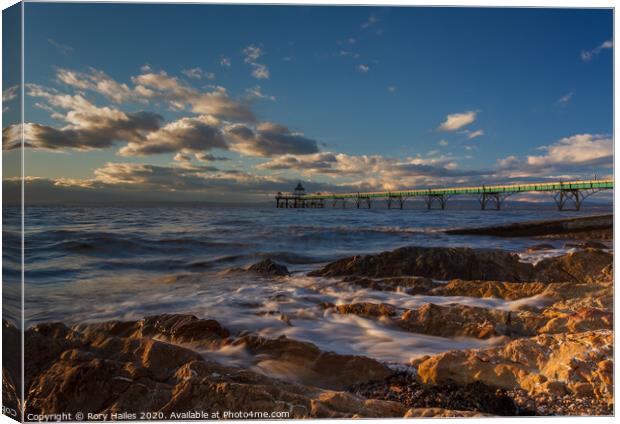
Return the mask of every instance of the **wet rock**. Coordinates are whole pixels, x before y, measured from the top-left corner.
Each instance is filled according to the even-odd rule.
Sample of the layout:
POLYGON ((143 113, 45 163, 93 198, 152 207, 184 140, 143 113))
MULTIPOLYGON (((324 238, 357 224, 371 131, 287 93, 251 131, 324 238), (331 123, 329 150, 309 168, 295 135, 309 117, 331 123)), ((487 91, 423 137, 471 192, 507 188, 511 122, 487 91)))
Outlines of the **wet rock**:
MULTIPOLYGON (((185 339, 189 327, 197 330, 205 326, 204 336, 208 339, 221 330, 188 315, 167 315, 126 322, 118 321, 80 326, 71 329, 61 324, 41 325, 26 332, 26 341, 30 347, 52 346, 49 351, 39 349, 28 352, 32 357, 31 377, 27 392, 27 413, 50 414, 62 412, 103 413, 117 412, 132 413, 146 411, 182 414, 195 410, 265 411, 283 411, 292 413, 291 418, 328 417, 403 417, 406 408, 395 402, 365 398, 350 394, 275 379, 249 370, 227 367, 205 359, 191 350, 151 338, 185 339)), ((333 375, 330 385, 350 384, 369 379, 385 378, 391 371, 379 363, 368 358, 322 352, 313 345, 283 338, 275 340, 246 336, 243 343, 262 360, 269 358, 288 358, 300 364, 307 360, 316 365, 313 371, 318 376, 333 375)), ((197 341, 196 332, 190 331, 190 340, 197 341)))
POLYGON ((588 241, 580 242, 568 242, 564 244, 564 248, 579 248, 586 249, 584 248, 601 249, 608 249, 608 246, 603 243, 597 241, 589 240, 588 241))
POLYGON ((613 255, 608 252, 596 249, 585 249, 558 257, 546 258, 537 263, 535 267, 535 274, 538 281, 549 282, 565 282, 584 283, 596 281, 606 268, 612 265, 613 261, 613 255))
POLYGON ((324 305, 341 314, 352 314, 364 317, 372 318, 389 317, 395 316, 397 312, 397 308, 391 305, 383 303, 359 302, 361 303, 334 305, 324 305))
MULTIPOLYGON (((320 269, 310 272, 310 276, 338 277, 345 276, 351 281, 366 283, 370 286, 378 283, 372 280, 365 280, 361 277, 375 278, 415 276, 446 280, 457 279, 514 282, 570 282, 579 283, 595 281, 606 277, 613 262, 613 254, 597 249, 586 249, 560 256, 542 259, 535 266, 529 263, 521 262, 516 254, 500 250, 481 250, 466 248, 405 247, 393 251, 372 255, 350 257, 333 262, 320 269)), ((425 289, 422 285, 419 292, 425 289)), ((433 286, 429 282, 426 287, 433 286)))
POLYGON ((268 258, 252 265, 247 270, 264 276, 286 276, 291 275, 286 266, 277 263, 268 258))
POLYGON ((387 277, 416 276, 445 280, 456 278, 471 280, 499 280, 519 282, 524 281, 531 281, 533 276, 533 265, 521 262, 516 254, 498 250, 480 250, 468 248, 409 247, 405 247, 393 251, 372 255, 350 257, 333 262, 318 270, 308 273, 312 276, 336 277, 343 276, 387 277))
POLYGON ((596 238, 603 237, 610 240, 613 236, 613 215, 607 215, 540 221, 534 221, 478 228, 468 228, 448 230, 445 232, 449 234, 470 235, 490 235, 504 237, 514 237, 549 236, 577 238, 581 237, 590 238, 596 238))
POLYGON ((293 375, 302 383, 330 389, 339 389, 345 386, 388 376, 392 373, 388 367, 373 359, 362 356, 352 355, 342 355, 331 352, 322 351, 312 343, 295 340, 282 336, 276 339, 270 339, 251 334, 237 338, 232 345, 243 345, 249 352, 257 357, 256 366, 274 374, 280 373, 293 375))
POLYGON ((444 305, 437 305, 430 303, 419 308, 406 311, 397 323, 400 327, 409 331, 431 335, 446 337, 453 337, 464 336, 484 339, 503 335, 512 337, 536 334, 536 330, 545 319, 535 314, 524 312, 518 313, 458 304, 444 305))
POLYGON ((352 283, 364 288, 383 291, 402 291, 412 295, 421 294, 425 293, 435 287, 441 285, 429 278, 421 277, 399 277, 376 279, 352 276, 343 278, 343 281, 352 283))
POLYGON ((574 394, 592 393, 592 397, 613 404, 613 361, 613 333, 609 330, 599 330, 572 334, 543 335, 514 340, 503 347, 479 350, 453 351, 433 356, 418 364, 418 376, 421 382, 428 384, 441 384, 449 381, 463 385, 478 381, 488 385, 506 389, 522 389, 533 395, 558 388, 548 383, 558 381, 565 385, 568 392, 574 394))
POLYGON ((550 244, 546 243, 540 243, 542 244, 537 244, 529 247, 527 250, 527 251, 531 253, 545 250, 549 250, 554 249, 554 246, 550 244))
POLYGON ((432 386, 420 384, 410 373, 400 372, 392 375, 385 379, 355 385, 348 388, 351 392, 364 397, 397 402, 408 408, 407 416, 474 416, 480 414, 486 414, 510 416, 517 415, 531 415, 532 411, 520 410, 504 390, 499 389, 477 382, 464 385, 458 385, 451 382, 432 386))
POLYGON ((150 316, 138 321, 111 321, 100 323, 78 325, 73 328, 91 338, 98 334, 105 339, 111 335, 120 337, 143 338, 156 338, 176 343, 190 343, 199 342, 203 345, 219 345, 230 335, 227 329, 223 328, 215 319, 200 319, 195 316, 187 314, 162 314, 160 315, 150 316))
POLYGON ((538 314, 525 311, 515 312, 476 307, 458 304, 440 305, 429 303, 415 309, 400 309, 388 304, 365 302, 339 305, 323 304, 323 308, 329 308, 340 314, 352 314, 368 318, 381 319, 407 331, 424 334, 445 337, 473 337, 483 339, 501 336, 517 337, 537 335, 537 329, 546 324, 550 318, 538 314))

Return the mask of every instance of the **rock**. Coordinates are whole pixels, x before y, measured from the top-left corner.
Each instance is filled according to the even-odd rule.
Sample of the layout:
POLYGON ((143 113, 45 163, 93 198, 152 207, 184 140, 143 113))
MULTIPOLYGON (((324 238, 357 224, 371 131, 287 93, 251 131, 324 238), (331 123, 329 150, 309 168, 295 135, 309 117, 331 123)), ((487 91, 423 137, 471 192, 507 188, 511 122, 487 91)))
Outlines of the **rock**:
POLYGON ((549 282, 565 282, 584 283, 596 281, 606 268, 612 265, 613 261, 613 255, 608 252, 596 249, 586 249, 571 253, 557 257, 546 258, 537 263, 535 267, 535 274, 538 281, 549 282))
POLYGON ((546 243, 541 243, 543 244, 538 244, 531 246, 526 250, 531 253, 533 252, 536 252, 544 250, 549 250, 554 249, 554 246, 550 244, 546 243))
POLYGON ((556 390, 559 385, 550 385, 546 383, 557 381, 563 384, 569 393, 584 393, 590 390, 595 398, 613 403, 612 367, 613 349, 613 334, 611 330, 598 330, 572 334, 541 335, 534 337, 514 340, 502 347, 487 349, 446 352, 429 358, 418 365, 418 377, 424 384, 441 384, 449 381, 463 385, 478 381, 488 385, 506 389, 522 389, 532 395, 547 390, 556 390))
POLYGON ((75 331, 83 332, 87 337, 92 338, 99 334, 105 338, 111 335, 120 337, 143 338, 156 338, 178 344, 199 342, 204 346, 217 346, 223 344, 230 334, 227 329, 223 328, 215 319, 200 319, 195 316, 186 314, 162 314, 154 316, 150 316, 138 321, 110 321, 102 323, 84 324, 74 327, 75 331))
MULTIPOLYGON (((432 414, 441 414, 440 411, 457 414, 457 411, 463 411, 464 415, 471 416, 479 414, 505 415, 506 416, 526 414, 532 411, 518 410, 515 404, 505 391, 477 382, 461 386, 451 383, 435 385, 421 385, 412 374, 404 372, 398 372, 385 379, 355 385, 349 388, 352 393, 364 397, 397 402, 416 413, 428 416, 432 414)), ((408 412, 410 416, 413 412, 408 412)))
MULTIPOLYGON (((223 366, 207 360, 191 350, 151 338, 186 339, 200 343, 198 333, 202 333, 207 340, 227 334, 223 328, 189 315, 162 315, 138 321, 85 324, 70 329, 62 324, 49 324, 32 327, 26 334, 26 344, 36 349, 30 351, 30 380, 27 392, 27 413, 50 414, 63 412, 102 413, 117 413, 162 412, 171 419, 191 419, 187 411, 280 411, 292 413, 292 418, 340 417, 402 417, 407 409, 397 402, 365 398, 351 394, 283 381, 248 370, 223 366), (45 345, 50 346, 50 350, 41 349, 45 345)), ((392 372, 388 368, 369 358, 323 352, 311 344, 283 338, 272 340, 246 335, 241 342, 262 358, 287 358, 299 364, 305 363, 319 377, 331 376, 330 385, 349 384, 367 380, 384 378, 392 372)))
POLYGON ((388 376, 393 372, 388 367, 373 359, 362 356, 350 355, 342 355, 331 352, 323 352, 312 343, 299 341, 283 337, 275 339, 270 339, 251 334, 237 338, 232 345, 243 345, 249 352, 257 357, 256 366, 271 373, 285 373, 289 375, 294 375, 296 379, 304 384, 309 384, 328 389, 339 389, 345 386, 388 376))
POLYGON ((484 339, 492 337, 505 336, 513 337, 518 336, 529 336, 537 334, 537 329, 544 325, 550 318, 537 314, 525 311, 515 312, 476 307, 459 304, 439 305, 428 303, 416 309, 398 309, 391 305, 366 302, 339 305, 323 304, 324 309, 330 308, 341 314, 353 314, 368 318, 378 318, 407 331, 443 337, 472 337, 484 339))
MULTIPOLYGON (((549 320, 544 326, 538 329, 538 333, 577 333, 591 330, 608 329, 612 329, 613 323, 613 313, 600 309, 588 307, 582 308, 575 312, 564 313, 560 312, 554 317, 549 320)), ((545 313, 551 315, 551 310, 545 313)))
POLYGON ((429 303, 417 309, 409 310, 405 312, 397 323, 400 327, 409 331, 431 335, 446 337, 457 337, 462 336, 479 338, 483 339, 503 335, 510 337, 536 334, 536 329, 544 322, 544 318, 525 312, 518 313, 459 304, 437 305, 429 303))
POLYGON ((589 240, 588 241, 580 242, 568 242, 564 244, 564 248, 579 248, 586 249, 584 248, 601 249, 608 249, 608 246, 603 243, 597 241, 589 240))
POLYGON ((452 410, 441 408, 411 408, 405 414, 404 418, 421 418, 444 417, 476 417, 493 416, 473 411, 464 411, 452 410))
POLYGON ((264 276, 286 276, 291 275, 286 266, 277 263, 268 258, 252 265, 247 270, 264 276))
POLYGON ((557 220, 533 221, 517 223, 506 225, 494 226, 479 228, 468 228, 448 230, 445 232, 449 234, 469 235, 473 234, 478 235, 490 235, 504 237, 514 237, 551 236, 567 238, 584 237, 591 238, 595 235, 609 239, 613 239, 613 214, 607 215, 561 219, 557 220))
POLYGON ((525 281, 532 281, 533 265, 519 261, 519 257, 515 254, 499 250, 479 250, 468 248, 410 247, 405 247, 393 251, 372 255, 350 257, 333 262, 318 270, 309 273, 310 276, 334 277, 341 276, 388 277, 413 276, 425 277, 443 280, 458 278, 469 280, 499 280, 520 282, 525 281))
POLYGON ((549 284, 531 282, 525 283, 521 283, 497 281, 468 281, 456 279, 450 281, 446 284, 439 285, 425 294, 436 296, 461 296, 485 298, 498 298, 508 300, 513 300, 530 297, 543 293, 547 288, 549 284))
POLYGON ((376 318, 385 317, 391 317, 397 314, 397 308, 391 305, 383 303, 380 304, 368 302, 360 302, 362 303, 346 304, 332 306, 334 305, 329 306, 336 312, 342 314, 353 314, 364 317, 376 318))
MULTIPOLYGON (((372 288, 372 284, 380 283, 358 277, 377 278, 415 276, 446 280, 454 279, 515 282, 591 282, 606 276, 613 262, 613 254, 597 249, 586 249, 560 256, 542 259, 535 266, 529 263, 521 262, 516 254, 500 250, 479 250, 467 248, 405 247, 393 251, 372 255, 350 257, 333 262, 318 270, 312 271, 308 275, 313 276, 334 277, 345 276, 351 281, 366 283, 372 288)), ((421 292, 434 285, 417 283, 421 292)))
POLYGON ((398 277, 379 279, 375 279, 353 276, 343 278, 343 281, 352 283, 364 288, 383 291, 402 291, 412 295, 425 293, 435 287, 441 285, 429 278, 419 277, 398 277))

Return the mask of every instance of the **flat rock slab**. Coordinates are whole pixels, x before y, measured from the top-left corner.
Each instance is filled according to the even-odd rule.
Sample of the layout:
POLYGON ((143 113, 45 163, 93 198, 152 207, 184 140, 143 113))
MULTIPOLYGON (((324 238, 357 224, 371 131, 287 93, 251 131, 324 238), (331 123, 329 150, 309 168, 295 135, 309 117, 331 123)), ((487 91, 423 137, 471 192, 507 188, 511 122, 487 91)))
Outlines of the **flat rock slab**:
POLYGON ((604 215, 541 221, 531 221, 504 225, 475 228, 465 228, 446 230, 444 233, 458 235, 488 235, 506 237, 518 237, 537 236, 560 235, 571 235, 577 233, 584 233, 597 232, 595 239, 601 236, 601 231, 606 232, 611 232, 613 228, 613 214, 604 215))

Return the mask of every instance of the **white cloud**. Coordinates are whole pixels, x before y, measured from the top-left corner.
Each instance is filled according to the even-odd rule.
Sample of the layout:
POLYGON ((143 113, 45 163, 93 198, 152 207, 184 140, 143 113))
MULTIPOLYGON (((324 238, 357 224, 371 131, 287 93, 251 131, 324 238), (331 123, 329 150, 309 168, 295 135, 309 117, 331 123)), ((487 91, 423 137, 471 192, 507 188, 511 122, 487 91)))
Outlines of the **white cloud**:
POLYGON ((565 106, 569 104, 572 99, 574 93, 571 91, 557 100, 556 103, 557 105, 561 106, 565 106))
POLYGON ((394 93, 396 92, 396 87, 394 86, 388 86, 387 89, 389 92, 394 93))
POLYGON ((449 142, 444 139, 443 139, 438 142, 439 146, 440 146, 444 147, 449 145, 449 142))
POLYGON ((51 38, 48 38, 48 42, 53 46, 60 52, 65 56, 67 56, 74 51, 74 48, 68 45, 60 43, 51 38))
POLYGON ((214 80, 216 77, 215 73, 211 72, 207 72, 203 71, 200 67, 196 67, 194 68, 186 69, 182 70, 182 73, 188 77, 194 79, 203 79, 214 80))
POLYGON ((268 95, 262 92, 262 91, 261 87, 257 85, 257 86, 250 88, 246 89, 247 96, 251 99, 265 99, 273 101, 277 100, 276 99, 276 97, 272 95, 268 95))
POLYGON ((219 62, 222 67, 231 67, 231 59, 227 57, 222 57, 219 62))
POLYGON ((364 64, 360 64, 358 67, 358 70, 363 73, 367 73, 369 70, 370 69, 368 65, 364 64))
POLYGON ((581 54, 581 59, 584 61, 588 61, 592 59, 597 55, 601 53, 602 50, 607 49, 612 49, 613 47, 613 41, 611 40, 607 40, 600 45, 591 50, 587 51, 582 51, 581 54))
POLYGON ((613 141, 611 137, 602 135, 580 134, 569 137, 563 138, 552 145, 540 147, 547 152, 545 155, 535 156, 528 156, 527 163, 534 166, 561 165, 590 164, 609 164, 613 163, 613 141))
POLYGON ((270 76, 270 72, 266 65, 258 62, 258 60, 264 53, 260 47, 253 45, 251 45, 243 49, 244 58, 244 62, 250 64, 252 67, 252 74, 255 78, 260 79, 268 79, 270 76))
POLYGON ((477 112, 473 111, 466 111, 468 112, 450 114, 446 117, 445 121, 439 126, 439 131, 456 131, 474 122, 477 116, 477 112))
POLYGON ((484 135, 484 130, 480 129, 473 131, 468 133, 467 138, 470 139, 470 140, 475 138, 484 135))

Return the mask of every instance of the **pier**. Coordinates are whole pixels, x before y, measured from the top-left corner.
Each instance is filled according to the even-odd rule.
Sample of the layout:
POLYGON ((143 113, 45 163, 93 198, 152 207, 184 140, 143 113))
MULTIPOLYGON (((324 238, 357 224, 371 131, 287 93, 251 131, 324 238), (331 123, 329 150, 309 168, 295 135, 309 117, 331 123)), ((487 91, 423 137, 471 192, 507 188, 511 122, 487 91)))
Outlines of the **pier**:
POLYGON ((560 211, 568 210, 579 211, 584 200, 590 196, 602 190, 613 190, 613 180, 587 180, 564 182, 554 182, 502 185, 417 189, 393 191, 342 193, 315 193, 307 194, 300 182, 292 193, 278 193, 275 198, 277 208, 335 208, 339 207, 346 208, 349 202, 353 208, 372 208, 373 204, 385 203, 388 209, 396 208, 402 210, 407 199, 422 198, 427 210, 436 209, 446 210, 448 200, 456 196, 473 196, 477 197, 482 210, 501 210, 506 198, 514 194, 530 192, 545 192, 551 195, 560 211))

